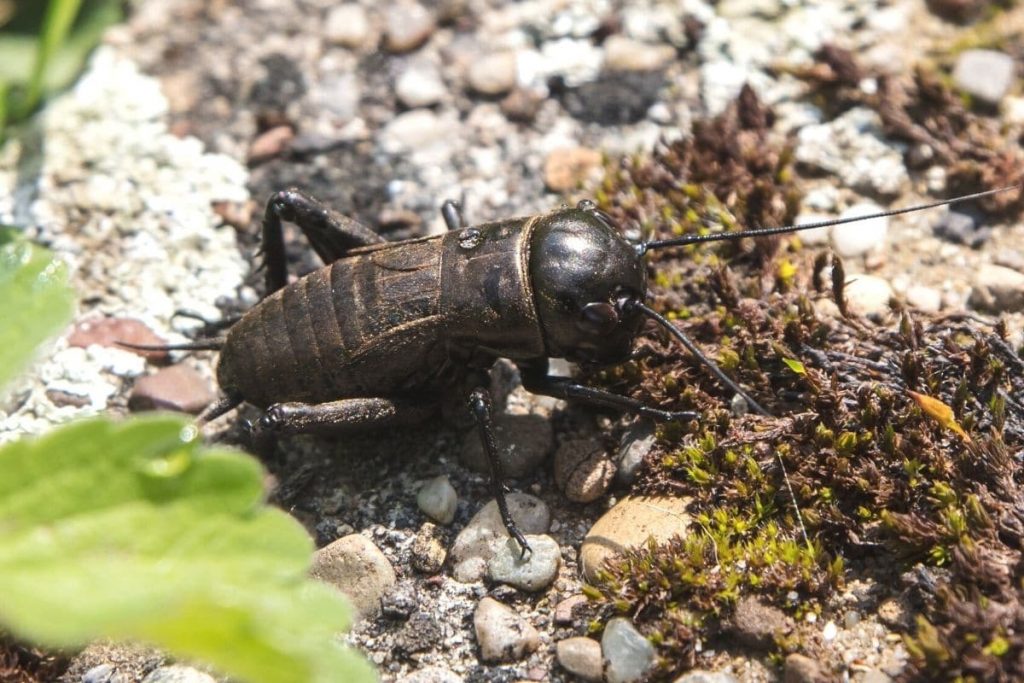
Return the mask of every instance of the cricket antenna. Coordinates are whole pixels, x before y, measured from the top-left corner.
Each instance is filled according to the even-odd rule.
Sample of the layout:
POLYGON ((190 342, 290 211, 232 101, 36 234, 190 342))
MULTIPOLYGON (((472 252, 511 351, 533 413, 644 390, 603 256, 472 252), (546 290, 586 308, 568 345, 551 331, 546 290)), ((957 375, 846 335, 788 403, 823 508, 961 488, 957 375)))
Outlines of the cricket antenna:
POLYGON ((135 344, 122 341, 115 341, 115 345, 125 348, 138 351, 159 352, 177 350, 192 351, 215 350, 220 350, 223 346, 225 342, 225 338, 210 338, 188 343, 157 345, 151 345, 135 344))
POLYGON ((699 235, 689 235, 661 240, 654 240, 637 245, 637 252, 642 256, 649 250, 654 249, 717 241, 736 240, 748 237, 761 237, 832 226, 909 213, 986 197, 1014 189, 1021 189, 1024 185, 1017 184, 996 189, 984 191, 900 209, 889 210, 861 216, 833 219, 804 224, 755 229, 733 232, 721 232, 699 235))
MULTIPOLYGON (((745 400, 750 407, 757 413, 764 416, 770 416, 770 413, 721 370, 716 363, 706 356, 696 345, 692 340, 666 318, 640 301, 630 301, 628 305, 633 307, 649 318, 655 321, 675 338, 724 384, 745 400)), ((794 492, 784 463, 780 454, 776 451, 775 455, 781 470, 784 482, 799 525, 804 542, 810 548, 811 546, 796 497, 794 492)))

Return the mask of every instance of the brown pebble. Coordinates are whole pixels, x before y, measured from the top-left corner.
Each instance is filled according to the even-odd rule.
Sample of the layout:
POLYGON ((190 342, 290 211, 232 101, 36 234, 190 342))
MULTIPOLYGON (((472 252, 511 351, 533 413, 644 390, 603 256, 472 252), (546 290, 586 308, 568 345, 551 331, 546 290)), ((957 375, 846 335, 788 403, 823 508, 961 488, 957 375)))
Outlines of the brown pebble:
POLYGON ((554 611, 554 622, 559 625, 571 625, 575 620, 575 614, 579 608, 587 604, 587 598, 581 594, 576 594, 564 599, 557 604, 554 611))
POLYGON ((820 663, 809 657, 796 653, 787 656, 785 661, 783 683, 825 683, 833 679, 823 669, 820 663))
POLYGON ((741 599, 737 604, 733 614, 727 621, 726 630, 744 645, 757 649, 768 650, 774 646, 776 637, 792 631, 794 627, 791 619, 778 608, 762 603, 752 595, 741 599))
POLYGON ((433 523, 427 522, 421 528, 415 537, 411 551, 411 564, 415 570, 424 574, 435 574, 440 571, 447 557, 447 550, 444 543, 444 533, 442 529, 433 523))
POLYGON ((514 122, 529 124, 533 122, 544 100, 536 92, 520 88, 516 88, 501 100, 500 107, 507 119, 514 122))
POLYGON ((237 229, 244 229, 248 227, 251 222, 253 213, 253 202, 249 201, 241 202, 217 201, 212 204, 212 208, 215 214, 221 218, 225 224, 237 229))
POLYGON ((68 342, 71 347, 85 348, 91 345, 127 350, 144 357, 153 362, 161 362, 168 360, 168 353, 164 351, 138 351, 118 346, 116 342, 122 342, 140 345, 161 345, 167 343, 140 320, 129 318, 101 318, 84 320, 76 324, 68 337, 68 342))
POLYGON ((554 460, 554 475, 556 484, 569 500, 574 502, 587 503, 598 499, 606 493, 615 474, 616 468, 606 454, 603 444, 599 441, 592 439, 577 439, 564 442, 557 451, 554 460))
POLYGON ((129 406, 132 411, 167 410, 193 414, 197 414, 214 400, 215 395, 206 380, 188 365, 179 364, 162 369, 156 373, 137 380, 129 398, 129 406))
POLYGON ((250 145, 247 156, 249 164, 262 162, 277 156, 287 149, 294 136, 294 131, 290 125, 278 125, 267 130, 255 138, 250 145))
POLYGON ((583 147, 557 149, 552 151, 545 160, 544 169, 544 181, 549 190, 556 192, 565 192, 577 187, 592 174, 596 175, 601 166, 602 156, 599 151, 583 147))

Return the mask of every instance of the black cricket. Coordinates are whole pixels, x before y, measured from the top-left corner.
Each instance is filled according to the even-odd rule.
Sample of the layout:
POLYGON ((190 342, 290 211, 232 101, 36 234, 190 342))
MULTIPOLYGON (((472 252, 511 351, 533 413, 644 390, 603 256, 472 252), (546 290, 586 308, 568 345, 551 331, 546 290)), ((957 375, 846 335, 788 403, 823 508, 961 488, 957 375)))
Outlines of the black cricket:
MULTIPOLYGON (((161 347, 125 346, 142 349, 220 350, 217 375, 223 397, 197 418, 201 425, 246 402, 264 410, 253 429, 255 436, 377 428, 420 421, 434 413, 437 397, 504 357, 518 365, 524 387, 530 392, 635 413, 661 421, 697 419, 696 412, 663 410, 547 372, 550 357, 583 363, 612 364, 627 360, 645 317, 658 322, 759 414, 769 414, 698 349, 679 329, 644 303, 647 295, 646 251, 694 243, 773 235, 910 212, 983 197, 1012 187, 867 216, 782 227, 697 235, 633 244, 623 238, 613 220, 589 200, 544 214, 466 227, 458 204, 447 200, 441 210, 449 231, 445 234, 389 243, 367 227, 333 212, 295 188, 277 193, 268 201, 262 226, 262 248, 266 297, 229 327, 226 337, 161 347), (298 225, 326 266, 288 285, 282 221, 298 225)), ((529 547, 508 511, 488 389, 480 385, 469 393, 468 404, 490 463, 493 491, 506 529, 526 554, 529 547)))

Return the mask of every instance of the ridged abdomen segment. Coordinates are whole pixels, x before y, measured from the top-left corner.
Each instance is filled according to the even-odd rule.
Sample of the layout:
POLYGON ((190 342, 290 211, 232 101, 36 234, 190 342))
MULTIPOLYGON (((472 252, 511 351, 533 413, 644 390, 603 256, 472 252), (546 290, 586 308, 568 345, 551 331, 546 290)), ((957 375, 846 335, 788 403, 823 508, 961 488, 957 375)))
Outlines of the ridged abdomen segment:
POLYGON ((263 406, 282 401, 320 402, 355 396, 387 396, 423 381, 422 374, 438 361, 430 355, 441 345, 438 313, 440 253, 434 241, 406 244, 401 252, 384 249, 339 260, 266 297, 230 329, 218 366, 218 379, 224 391, 238 391, 248 402, 263 406))

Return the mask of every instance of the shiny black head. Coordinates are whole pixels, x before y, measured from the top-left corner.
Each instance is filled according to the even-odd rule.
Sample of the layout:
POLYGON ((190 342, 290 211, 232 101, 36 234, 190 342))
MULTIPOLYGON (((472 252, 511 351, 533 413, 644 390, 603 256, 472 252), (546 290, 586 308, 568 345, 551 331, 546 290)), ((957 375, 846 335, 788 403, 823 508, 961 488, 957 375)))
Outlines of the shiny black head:
POLYGON ((531 236, 530 275, 548 355, 585 363, 615 363, 627 359, 644 317, 633 304, 644 301, 647 289, 645 266, 637 248, 622 237, 610 218, 585 199, 576 208, 553 212, 540 219, 531 236))

